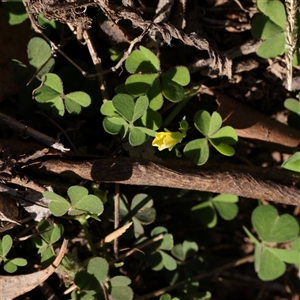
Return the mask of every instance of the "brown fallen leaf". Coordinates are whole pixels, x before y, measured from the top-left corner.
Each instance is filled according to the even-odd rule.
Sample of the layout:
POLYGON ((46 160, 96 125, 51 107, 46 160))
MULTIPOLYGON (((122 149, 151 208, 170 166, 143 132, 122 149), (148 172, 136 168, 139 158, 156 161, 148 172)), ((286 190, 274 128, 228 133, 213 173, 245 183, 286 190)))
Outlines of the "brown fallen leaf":
POLYGON ((10 196, 3 193, 0 193, 0 220, 2 221, 6 221, 11 222, 16 224, 21 225, 18 220, 19 210, 17 205, 15 201, 10 196))
POLYGON ((0 291, 1 299, 9 300, 13 299, 30 291, 46 280, 47 280, 50 275, 54 272, 60 263, 67 249, 68 240, 64 239, 60 250, 56 258, 53 263, 44 270, 29 274, 24 275, 8 276, 0 276, 0 291))

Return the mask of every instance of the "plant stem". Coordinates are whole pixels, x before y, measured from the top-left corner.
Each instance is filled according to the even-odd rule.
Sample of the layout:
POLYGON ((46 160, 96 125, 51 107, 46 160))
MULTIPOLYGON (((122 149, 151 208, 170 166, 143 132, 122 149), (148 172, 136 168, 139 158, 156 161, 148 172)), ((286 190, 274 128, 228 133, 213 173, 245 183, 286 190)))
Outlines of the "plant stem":
POLYGON ((80 223, 82 227, 84 230, 85 236, 89 245, 90 250, 93 255, 93 256, 97 256, 97 253, 93 243, 91 237, 88 227, 88 223, 86 218, 85 215, 82 215, 76 218, 80 223))
POLYGON ((160 296, 161 295, 165 293, 173 290, 183 285, 189 280, 194 281, 198 281, 205 278, 221 272, 227 269, 238 266, 239 265, 253 261, 254 257, 255 256, 251 255, 235 261, 234 261, 223 266, 219 267, 207 272, 203 273, 197 275, 182 281, 178 282, 173 285, 169 286, 166 287, 140 297, 135 298, 134 300, 144 300, 149 299, 160 296))
POLYGON ((185 96, 173 109, 169 114, 164 121, 162 125, 162 128, 166 128, 179 113, 192 97, 196 95, 199 91, 199 87, 197 87, 196 92, 194 88, 191 89, 185 96))

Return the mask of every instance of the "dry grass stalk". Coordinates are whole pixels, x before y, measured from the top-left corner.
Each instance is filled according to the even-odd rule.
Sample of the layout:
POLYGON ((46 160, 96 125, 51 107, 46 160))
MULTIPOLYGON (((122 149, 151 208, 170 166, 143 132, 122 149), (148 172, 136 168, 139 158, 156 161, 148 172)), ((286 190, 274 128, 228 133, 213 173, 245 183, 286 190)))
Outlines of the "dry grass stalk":
POLYGON ((293 73, 292 75, 293 69, 292 63, 293 61, 293 57, 295 50, 297 42, 297 33, 294 31, 295 27, 296 14, 298 7, 298 0, 285 0, 286 11, 287 15, 286 30, 285 29, 286 46, 287 50, 285 55, 287 74, 286 72, 287 78, 286 77, 287 83, 287 88, 290 92, 292 89, 292 79, 293 73))

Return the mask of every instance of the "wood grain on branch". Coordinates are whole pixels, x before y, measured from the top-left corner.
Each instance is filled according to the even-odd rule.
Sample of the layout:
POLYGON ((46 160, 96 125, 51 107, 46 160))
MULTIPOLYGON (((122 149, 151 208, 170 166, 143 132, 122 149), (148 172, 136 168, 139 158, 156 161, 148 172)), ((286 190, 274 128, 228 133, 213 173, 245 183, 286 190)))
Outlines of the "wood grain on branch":
POLYGON ((36 168, 30 170, 35 172, 50 173, 62 176, 82 178, 89 180, 105 182, 115 182, 123 184, 168 187, 229 194, 233 194, 244 197, 257 199, 259 198, 275 202, 296 205, 300 205, 300 174, 281 169, 256 167, 257 166, 218 164, 199 167, 185 161, 174 161, 156 162, 136 159, 124 158, 110 158, 81 162, 83 161, 72 161, 51 159, 43 162, 36 168))

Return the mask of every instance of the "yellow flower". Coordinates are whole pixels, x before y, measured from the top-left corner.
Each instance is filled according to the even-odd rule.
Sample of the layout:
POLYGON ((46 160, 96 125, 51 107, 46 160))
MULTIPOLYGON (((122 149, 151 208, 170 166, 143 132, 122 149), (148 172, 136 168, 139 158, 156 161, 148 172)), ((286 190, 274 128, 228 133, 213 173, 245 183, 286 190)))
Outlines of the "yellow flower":
POLYGON ((158 150, 161 151, 165 149, 169 149, 170 152, 176 144, 181 142, 184 137, 185 137, 185 133, 175 132, 170 132, 169 130, 165 129, 164 128, 165 132, 158 132, 155 134, 155 138, 152 143, 152 146, 154 146, 158 147, 158 150))

